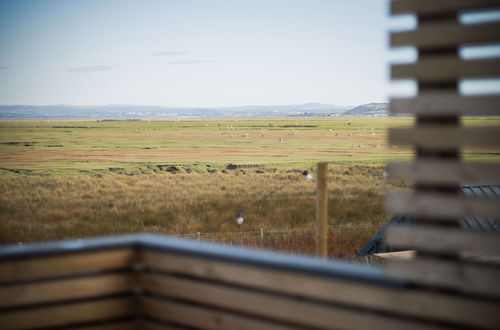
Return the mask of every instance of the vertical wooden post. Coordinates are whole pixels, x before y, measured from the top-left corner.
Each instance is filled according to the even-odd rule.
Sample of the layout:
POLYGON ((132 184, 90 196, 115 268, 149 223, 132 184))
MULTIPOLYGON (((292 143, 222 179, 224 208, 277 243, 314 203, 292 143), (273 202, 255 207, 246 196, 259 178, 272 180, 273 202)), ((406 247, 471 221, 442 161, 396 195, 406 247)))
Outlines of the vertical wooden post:
POLYGON ((260 229, 260 237, 262 241, 264 237, 264 231, 262 226, 260 229))
POLYGON ((327 171, 328 167, 326 162, 321 162, 317 164, 317 203, 316 207, 317 211, 316 218, 316 254, 318 257, 327 258, 327 245, 328 223, 328 202, 327 171))

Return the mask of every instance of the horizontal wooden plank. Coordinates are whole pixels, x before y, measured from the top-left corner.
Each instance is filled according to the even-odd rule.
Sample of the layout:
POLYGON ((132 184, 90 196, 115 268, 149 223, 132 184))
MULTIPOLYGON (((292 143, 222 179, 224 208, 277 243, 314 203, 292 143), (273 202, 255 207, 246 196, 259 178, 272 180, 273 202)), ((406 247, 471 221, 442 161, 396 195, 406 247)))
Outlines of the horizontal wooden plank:
POLYGON ((413 46, 420 48, 431 48, 447 46, 455 46, 467 44, 478 44, 500 42, 500 23, 496 22, 491 23, 479 24, 465 25, 458 23, 442 22, 444 23, 432 23, 422 24, 415 30, 391 33, 390 38, 390 47, 413 46))
MULTIPOLYGON (((102 323, 100 322, 96 324, 85 326, 79 326, 70 329, 79 330, 138 330, 138 322, 132 319, 127 321, 117 321, 102 323)), ((149 328, 141 327, 139 329, 145 329, 149 330, 149 328)), ((164 329, 169 329, 168 327, 164 329)))
POLYGON ((390 212, 403 215, 410 215, 435 218, 450 219, 457 219, 463 216, 472 216, 485 217, 493 219, 498 219, 500 212, 500 203, 498 199, 484 199, 462 196, 455 197, 438 194, 433 194, 429 193, 425 194, 421 193, 417 194, 413 193, 397 193, 386 196, 386 209, 390 212))
POLYGON ((186 328, 182 326, 178 326, 171 324, 170 324, 163 322, 156 321, 144 319, 140 319, 135 321, 136 327, 133 329, 139 330, 137 329, 144 330, 186 330, 186 328))
POLYGON ((265 319, 292 324, 302 328, 331 328, 334 323, 336 328, 347 329, 359 329, 363 328, 378 329, 425 329, 430 328, 428 324, 420 324, 413 319, 405 321, 360 310, 354 310, 346 308, 340 308, 334 305, 327 306, 309 301, 295 298, 294 296, 281 296, 233 287, 164 275, 146 274, 141 277, 142 286, 148 291, 164 297, 175 298, 230 311, 250 315, 259 319, 265 319))
POLYGON ((391 258, 401 259, 405 259, 405 260, 414 258, 416 254, 416 250, 406 250, 404 251, 391 252, 377 253, 373 254, 373 256, 384 259, 391 258))
POLYGON ((463 292, 477 294, 494 297, 500 297, 500 285, 497 284, 500 277, 500 267, 496 267, 489 265, 484 266, 480 264, 477 264, 419 257, 411 260, 405 260, 389 259, 384 269, 387 275, 414 281, 418 283, 458 290, 463 292))
POLYGON ((397 64, 391 65, 391 79, 415 79, 421 82, 447 82, 465 78, 496 78, 500 76, 500 59, 495 58, 491 59, 464 60, 454 57, 436 57, 432 58, 420 59, 418 62, 410 64, 397 64))
POLYGON ((0 260, 0 281, 36 280, 37 279, 80 274, 121 269, 130 268, 135 252, 131 249, 120 249, 118 250, 100 251, 58 255, 44 257, 26 258, 18 258, 14 259, 0 260))
POLYGON ((441 253, 453 253, 462 254, 468 252, 474 252, 500 255, 500 232, 486 232, 458 229, 418 225, 419 226, 392 226, 387 228, 386 237, 386 243, 393 247, 397 247, 408 248, 441 253))
POLYGON ((150 297, 143 297, 139 299, 140 304, 139 309, 142 315, 155 319, 168 322, 172 322, 183 325, 203 329, 225 329, 229 330, 236 329, 268 329, 272 330, 285 329, 294 329, 294 327, 276 324, 270 322, 255 320, 249 317, 244 317, 231 314, 227 312, 221 311, 199 306, 195 306, 188 304, 150 297))
POLYGON ((397 162, 389 163, 386 167, 386 172, 389 179, 407 179, 423 183, 465 184, 500 184, 500 163, 470 162, 449 161, 445 160, 440 161, 424 160, 420 160, 412 162, 397 162))
POLYGON ((391 99, 389 106, 390 113, 395 114, 416 114, 432 116, 433 115, 437 116, 454 114, 458 115, 469 114, 483 114, 487 115, 500 114, 500 95, 490 95, 466 96, 457 94, 436 92, 437 93, 422 93, 414 98, 395 98, 391 99))
POLYGON ((479 147, 494 148, 500 146, 500 127, 449 127, 437 126, 423 126, 407 128, 395 128, 389 129, 389 143, 393 145, 411 145, 417 147, 424 147, 428 149, 458 149, 462 147, 479 147))
POLYGON ((463 10, 467 10, 495 7, 500 6, 500 0, 442 0, 438 1, 434 0, 392 0, 390 6, 390 13, 394 15, 399 14, 428 14, 451 13, 463 10))
POLYGON ((72 324, 99 321, 103 321, 116 318, 131 316, 132 308, 132 299, 128 298, 111 298, 107 299, 43 307, 0 312, 0 323, 3 329, 12 329, 10 330, 20 329, 64 326, 72 324))
POLYGON ((95 276, 62 279, 31 283, 26 283, 0 286, 0 306, 1 308, 25 305, 60 301, 65 300, 88 298, 114 294, 125 293, 131 290, 132 286, 131 275, 126 273, 118 274, 107 274, 95 276))
POLYGON ((328 302, 361 307, 374 310, 416 317, 490 328, 494 328, 498 323, 496 315, 500 305, 481 301, 420 290, 403 290, 398 287, 391 288, 353 281, 300 274, 283 271, 223 262, 153 251, 142 251, 140 259, 144 265, 152 269, 170 273, 181 274, 223 283, 236 285, 284 294, 290 294, 328 302))

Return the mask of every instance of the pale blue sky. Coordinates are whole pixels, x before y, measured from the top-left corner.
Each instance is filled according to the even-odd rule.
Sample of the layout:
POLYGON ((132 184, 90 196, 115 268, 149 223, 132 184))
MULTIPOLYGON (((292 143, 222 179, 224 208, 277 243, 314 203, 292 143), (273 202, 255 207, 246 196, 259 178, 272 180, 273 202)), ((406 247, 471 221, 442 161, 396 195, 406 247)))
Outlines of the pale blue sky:
POLYGON ((259 104, 292 104, 315 102, 348 105, 385 101, 387 97, 387 10, 385 0, 136 0, 90 0, 78 1, 56 0, 26 0, 0 1, 0 104, 129 104, 175 106, 225 106, 259 104))

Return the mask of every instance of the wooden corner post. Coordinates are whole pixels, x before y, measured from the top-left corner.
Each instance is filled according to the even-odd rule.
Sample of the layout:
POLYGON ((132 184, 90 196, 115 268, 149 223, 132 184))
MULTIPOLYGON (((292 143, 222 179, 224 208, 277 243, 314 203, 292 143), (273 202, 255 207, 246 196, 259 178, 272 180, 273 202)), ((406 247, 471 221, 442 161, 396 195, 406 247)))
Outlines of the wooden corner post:
POLYGON ((316 254, 318 257, 327 258, 327 248, 328 226, 328 202, 327 171, 328 167, 326 162, 321 162, 317 164, 317 203, 316 207, 317 211, 316 218, 316 254))

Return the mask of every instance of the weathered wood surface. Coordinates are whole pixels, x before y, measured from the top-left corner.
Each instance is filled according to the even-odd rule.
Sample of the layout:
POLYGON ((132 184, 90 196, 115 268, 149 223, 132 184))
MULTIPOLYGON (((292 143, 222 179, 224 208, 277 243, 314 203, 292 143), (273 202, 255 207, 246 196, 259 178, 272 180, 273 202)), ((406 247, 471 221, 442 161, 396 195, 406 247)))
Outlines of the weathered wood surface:
POLYGON ((49 281, 21 283, 0 286, 0 308, 5 307, 16 307, 24 305, 37 304, 95 297, 129 292, 133 286, 130 273, 120 273, 118 274, 107 274, 94 276, 71 278, 59 278, 49 281))
POLYGON ((432 226, 414 225, 416 226, 393 226, 388 228, 386 234, 386 243, 391 246, 395 247, 414 248, 424 251, 433 251, 443 253, 451 253, 456 252, 460 253, 471 252, 477 252, 487 254, 496 254, 500 255, 500 232, 485 232, 459 229, 443 228, 432 226))
MULTIPOLYGON (((426 329, 428 325, 418 325, 413 321, 398 321, 393 318, 339 307, 309 300, 299 299, 293 296, 276 294, 277 292, 269 293, 218 284, 204 282, 187 278, 181 278, 169 275, 145 274, 141 279, 146 291, 168 298, 174 298, 228 311, 239 314, 250 314, 258 318, 270 320, 278 323, 293 324, 301 328, 319 328, 328 329, 332 327, 362 329, 360 328, 381 329, 395 328, 402 329, 426 329)), ((436 328, 432 326, 428 328, 436 328)))
POLYGON ((421 160, 412 162, 397 162, 389 163, 386 167, 386 171, 389 179, 408 179, 422 183, 455 184, 500 184, 500 164, 496 163, 449 161, 445 160, 441 161, 431 160, 421 160))
POLYGON ((386 209, 397 214, 430 217, 447 221, 451 218, 459 218, 463 216, 478 216, 488 217, 492 219, 497 219, 500 214, 500 204, 497 199, 489 199, 461 196, 450 196, 434 193, 399 193, 397 194, 389 194, 386 198, 386 209))
POLYGON ((347 279, 338 279, 315 276, 272 269, 265 269, 249 265, 245 266, 217 261, 212 261, 186 256, 181 256, 153 251, 142 251, 141 260, 147 267, 158 271, 196 278, 241 287, 302 297, 327 303, 348 305, 355 309, 374 310, 398 315, 452 323, 494 328, 497 323, 496 311, 500 310, 500 304, 494 304, 479 300, 463 298, 457 296, 430 292, 389 287, 351 281, 347 279))
POLYGON ((422 82, 449 82, 464 78, 498 78, 500 75, 500 59, 485 59, 465 60, 454 57, 447 57, 441 56, 432 58, 420 59, 418 62, 410 64, 395 64, 391 65, 391 79, 409 79, 413 78, 422 82))
POLYGON ((140 311, 142 315, 167 322, 172 322, 192 327, 203 329, 225 329, 229 330, 236 329, 267 329, 271 330, 286 329, 298 329, 292 326, 287 326, 259 320, 251 317, 234 315, 225 311, 212 309, 202 306, 198 306, 181 302, 151 297, 142 297, 140 300, 140 311))
POLYGON ((389 106, 390 113, 395 114, 413 114, 431 116, 474 114, 483 114, 487 115, 500 114, 500 95, 484 95, 466 96, 453 93, 423 93, 413 98, 395 98, 391 99, 389 106))
POLYGON ((389 130, 389 143, 396 145, 412 145, 418 147, 436 148, 439 149, 467 147, 480 147, 491 148, 500 146, 500 127, 416 127, 414 128, 393 128, 389 130))
POLYGON ((3 329, 10 329, 14 330, 19 329, 51 327, 63 326, 76 323, 82 323, 96 321, 104 321, 115 318, 127 317, 132 315, 132 300, 128 298, 111 298, 107 299, 70 303, 62 305, 33 307, 33 308, 0 312, 0 324, 3 329))
POLYGON ((477 263, 469 263, 462 261, 453 261, 441 260, 433 258, 418 257, 411 260, 402 260, 392 259, 388 261, 384 268, 385 272, 390 276, 412 280, 419 283, 458 290, 464 292, 494 297, 500 297, 500 287, 497 282, 500 277, 500 267, 497 265, 485 265, 477 263))
MULTIPOLYGON (((113 330, 113 319, 140 317, 134 323, 141 328, 140 316, 151 318, 146 329, 175 329, 177 324, 206 328, 343 328, 350 329, 369 328, 434 329, 465 326, 487 328, 495 328, 498 324, 497 312, 500 308, 500 302, 413 288, 399 280, 385 279, 378 270, 345 263, 340 264, 307 258, 299 258, 230 248, 188 241, 171 240, 148 235, 139 237, 131 249, 126 267, 134 272, 96 272, 89 275, 85 272, 77 276, 73 274, 48 278, 45 271, 39 273, 46 279, 42 281, 32 277, 26 282, 7 282, 0 290, 2 300, 12 301, 0 307, 0 321, 4 328, 17 328, 36 327, 42 316, 46 318, 39 326, 67 326, 85 322, 107 321, 101 325, 113 330), (136 294, 116 297, 106 295, 128 292, 130 289, 136 294), (66 301, 72 294, 85 300, 66 301), (56 288, 55 283, 61 280, 61 288, 56 288), (99 292, 99 286, 109 291, 99 292), (63 313, 63 318, 52 317, 63 313)), ((33 265, 34 257, 7 258, 1 262, 24 260, 33 265)), ((39 255, 36 259, 54 262, 56 257, 51 250, 51 257, 39 255)), ((84 256, 87 252, 79 251, 73 256, 84 256)))
MULTIPOLYGON (((91 325, 85 326, 79 326, 72 329, 79 330, 140 330, 138 329, 145 330, 151 330, 146 325, 141 322, 137 322, 138 324, 131 319, 131 320, 116 321, 100 323, 96 323, 91 325)), ((174 328, 177 330, 178 328, 174 328)))
POLYGON ((329 227, 328 210, 328 203, 329 199, 328 192, 328 163, 322 162, 317 164, 317 185, 316 208, 316 255, 323 258, 326 258, 328 254, 328 231, 329 227))
POLYGON ((134 253, 133 249, 118 249, 120 250, 97 251, 39 257, 0 260, 0 281, 16 281, 33 279, 38 279, 79 274, 91 273, 123 269, 130 267, 134 253))
POLYGON ((395 32, 390 35, 390 47, 409 46, 424 47, 447 46, 454 46, 466 44, 474 44, 478 43, 482 44, 495 42, 500 40, 500 23, 495 22, 482 24, 464 25, 457 22, 455 23, 444 22, 442 23, 430 23, 421 25, 415 30, 400 32, 395 32))
POLYGON ((394 15, 401 14, 423 14, 454 13, 463 10, 469 10, 485 8, 492 8, 500 6, 500 0, 442 0, 438 1, 434 0, 396 0, 390 2, 390 13, 394 15))

